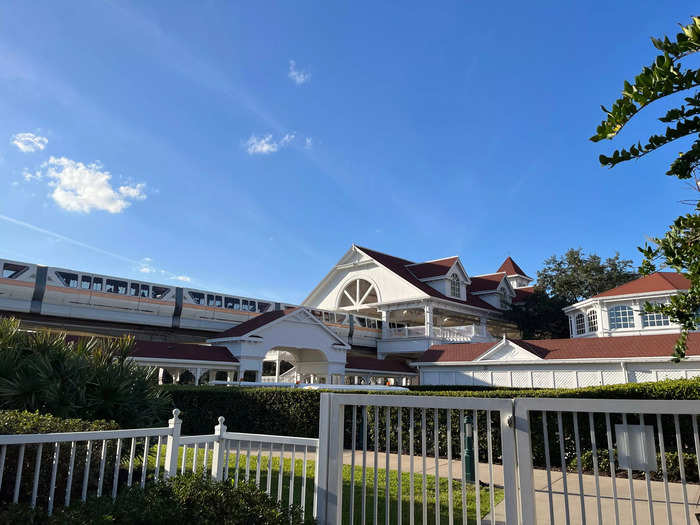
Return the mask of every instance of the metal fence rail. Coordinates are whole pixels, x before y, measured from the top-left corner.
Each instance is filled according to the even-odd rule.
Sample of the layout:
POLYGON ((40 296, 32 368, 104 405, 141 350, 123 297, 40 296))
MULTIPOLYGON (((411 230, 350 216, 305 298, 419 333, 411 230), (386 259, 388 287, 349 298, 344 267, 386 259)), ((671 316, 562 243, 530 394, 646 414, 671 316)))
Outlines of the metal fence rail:
POLYGON ((522 523, 613 523, 617 525, 631 523, 696 523, 695 513, 699 512, 700 487, 698 483, 700 440, 697 417, 700 412, 700 401, 552 399, 515 399, 516 428, 522 523), (670 480, 671 471, 677 479, 670 480))
POLYGON ((479 481, 485 478, 491 521, 495 523, 496 489, 501 485, 504 493, 504 517, 511 522, 517 519, 517 505, 514 434, 509 427, 512 414, 512 400, 456 397, 343 394, 322 394, 321 405, 319 496, 318 518, 321 523, 411 523, 440 523, 445 514, 447 523, 468 523, 467 495, 477 503, 472 520, 481 519, 483 502, 479 481), (503 479, 496 481, 494 463, 499 459, 503 479), (475 472, 476 483, 469 483, 466 472, 475 472), (473 441, 466 446, 468 432, 473 432, 473 441), (479 457, 486 462, 486 469, 480 469, 479 457), (349 465, 349 472, 344 474, 343 464, 349 465), (458 460, 460 467, 455 470, 453 462, 458 460))

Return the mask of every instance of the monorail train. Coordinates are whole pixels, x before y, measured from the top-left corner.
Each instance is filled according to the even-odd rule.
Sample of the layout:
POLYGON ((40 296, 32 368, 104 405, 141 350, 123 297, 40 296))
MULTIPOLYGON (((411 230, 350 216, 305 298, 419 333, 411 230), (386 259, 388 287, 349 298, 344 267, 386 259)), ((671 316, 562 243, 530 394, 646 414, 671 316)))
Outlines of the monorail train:
MULTIPOLYGON (((283 309, 294 305, 181 287, 153 283, 15 261, 0 259, 2 270, 0 278, 0 310, 53 316, 138 324, 153 326, 213 331, 222 331, 272 309, 283 309)), ((374 346, 381 333, 381 321, 373 318, 340 312, 312 310, 313 314, 342 338, 355 345, 374 346)))

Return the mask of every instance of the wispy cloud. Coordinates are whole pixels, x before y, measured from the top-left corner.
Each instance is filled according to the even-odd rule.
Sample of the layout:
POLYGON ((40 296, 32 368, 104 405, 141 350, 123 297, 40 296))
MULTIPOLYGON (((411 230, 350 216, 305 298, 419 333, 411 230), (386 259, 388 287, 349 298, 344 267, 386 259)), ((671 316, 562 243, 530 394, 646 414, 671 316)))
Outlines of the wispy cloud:
POLYGON ((43 175, 41 171, 37 170, 33 173, 29 170, 25 168, 23 171, 22 175, 25 181, 29 182, 33 180, 41 180, 43 175))
POLYGON ((311 137, 306 137, 305 140, 305 146, 304 144, 305 149, 311 149, 313 146, 313 141, 311 137))
POLYGON ((58 241, 63 241, 68 243, 130 264, 133 269, 138 269, 141 273, 153 275, 158 275, 166 279, 190 283, 193 279, 186 275, 181 275, 162 269, 156 267, 152 258, 146 257, 139 260, 133 259, 66 236, 40 227, 11 217, 0 214, 0 220, 13 224, 44 235, 58 241))
POLYGON ((264 136, 260 137, 253 135, 245 142, 247 152, 251 155, 266 155, 277 152, 281 148, 285 147, 292 143, 296 137, 296 133, 287 133, 282 138, 277 141, 274 140, 272 134, 268 134, 264 136))
POLYGON ((311 80, 311 75, 308 71, 302 70, 297 69, 295 60, 289 60, 289 66, 288 77, 297 85, 303 85, 311 80))
POLYGON ((46 177, 50 180, 49 185, 54 188, 51 196, 56 203, 64 209, 75 212, 88 213, 94 210, 100 210, 112 213, 120 213, 130 205, 132 201, 146 199, 145 184, 123 185, 115 189, 111 183, 111 174, 98 163, 85 164, 63 157, 52 157, 42 166, 46 168, 46 177))
POLYGON ((23 133, 18 133, 11 137, 11 141, 20 151, 27 153, 44 150, 48 142, 48 138, 28 132, 23 133))

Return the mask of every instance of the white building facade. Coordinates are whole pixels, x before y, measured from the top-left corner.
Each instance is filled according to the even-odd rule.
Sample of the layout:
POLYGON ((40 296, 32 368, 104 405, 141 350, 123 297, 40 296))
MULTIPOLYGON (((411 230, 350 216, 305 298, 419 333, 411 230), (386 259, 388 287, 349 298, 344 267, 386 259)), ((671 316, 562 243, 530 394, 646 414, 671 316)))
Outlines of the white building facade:
POLYGON ((570 337, 575 338, 662 334, 679 332, 681 328, 662 313, 646 313, 644 307, 647 302, 654 304, 667 304, 671 296, 688 290, 690 283, 683 275, 673 272, 657 272, 612 289, 565 308, 564 313, 569 317, 570 337))

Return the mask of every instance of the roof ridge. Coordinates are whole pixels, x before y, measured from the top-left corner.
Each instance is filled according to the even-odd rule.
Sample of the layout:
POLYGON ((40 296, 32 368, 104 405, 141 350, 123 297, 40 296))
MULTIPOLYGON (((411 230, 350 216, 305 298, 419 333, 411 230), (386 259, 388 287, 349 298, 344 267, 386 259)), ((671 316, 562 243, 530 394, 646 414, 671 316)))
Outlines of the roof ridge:
POLYGON ((429 260, 417 263, 412 263, 404 266, 416 266, 418 265, 425 264, 452 259, 459 259, 459 255, 456 255, 452 256, 446 257, 430 260, 429 260))
POLYGON ((364 251, 366 250, 390 257, 399 260, 404 261, 411 264, 417 264, 409 260, 399 257, 383 252, 369 248, 363 247, 359 245, 355 244, 352 245, 359 249, 364 251))

